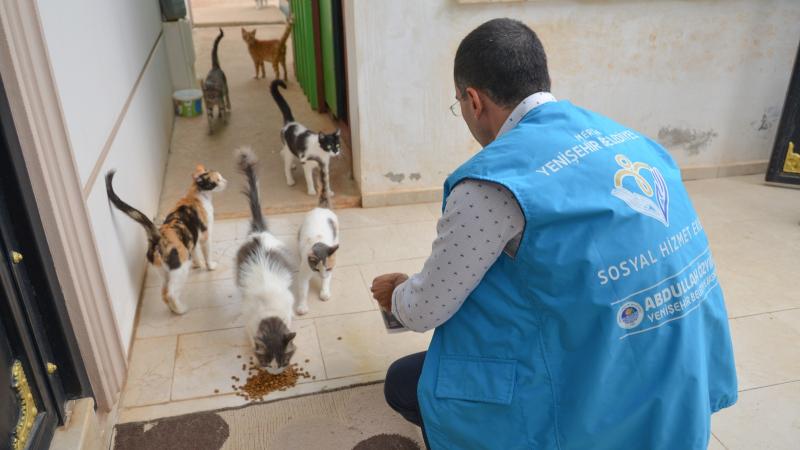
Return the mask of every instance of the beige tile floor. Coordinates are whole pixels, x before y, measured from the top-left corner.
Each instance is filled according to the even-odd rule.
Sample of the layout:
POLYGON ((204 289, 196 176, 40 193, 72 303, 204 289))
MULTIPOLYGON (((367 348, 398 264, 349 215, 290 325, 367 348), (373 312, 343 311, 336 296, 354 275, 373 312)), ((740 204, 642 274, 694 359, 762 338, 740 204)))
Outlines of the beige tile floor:
POLYGON ((282 12, 277 8, 278 0, 267 1, 268 6, 258 9, 254 0, 190 0, 191 10, 194 26, 200 27, 231 26, 250 24, 268 24, 281 23, 284 19, 282 12))
MULTIPOLYGON (((712 417, 713 437, 709 449, 793 449, 800 440, 800 290, 797 285, 800 256, 800 190, 763 186, 761 177, 751 176, 688 182, 688 188, 708 234, 717 262, 729 312, 741 393, 738 404, 712 417)), ((414 272, 422 266, 434 235, 438 205, 428 204, 366 210, 356 209, 339 210, 342 247, 330 302, 310 299, 311 313, 296 321, 299 349, 297 360, 317 379, 306 380, 292 390, 276 394, 273 399, 382 379, 389 363, 398 356, 424 349, 431 335, 387 334, 367 288, 374 275, 390 271, 414 272)), ((239 303, 232 280, 231 261, 247 229, 245 221, 223 221, 216 224, 214 253, 221 266, 214 272, 194 271, 185 292, 192 309, 184 316, 173 316, 159 300, 158 277, 148 273, 120 416, 121 422, 141 420, 243 404, 242 400, 231 393, 230 376, 242 374, 240 355, 250 355, 239 318, 239 303)), ((274 232, 290 242, 298 229, 302 214, 269 217, 274 232)))
MULTIPOLYGON (((192 308, 183 316, 172 315, 160 299, 160 277, 149 268, 141 302, 128 379, 123 395, 120 416, 121 422, 150 419, 193 411, 239 405, 245 402, 233 394, 231 376, 242 377, 241 365, 251 354, 240 318, 240 303, 233 279, 232 263, 236 252, 248 230, 248 222, 244 220, 226 220, 215 223, 213 253, 219 266, 214 272, 194 269, 182 296, 192 308)), ((398 357, 425 349, 431 334, 388 334, 368 288, 373 277, 384 271, 416 271, 421 268, 434 237, 437 212, 431 205, 411 205, 370 210, 346 209, 337 211, 341 225, 341 247, 332 286, 332 299, 325 303, 317 298, 319 286, 312 287, 309 314, 296 319, 293 325, 298 334, 295 360, 315 378, 303 380, 296 388, 267 397, 272 399, 382 379, 389 364, 398 357)), ((270 229, 286 242, 293 242, 304 214, 268 216, 270 229)))
MULTIPOLYGON (((230 26, 223 28, 225 34, 218 47, 220 63, 226 74, 230 91, 232 112, 227 126, 220 123, 213 135, 209 135, 206 114, 190 118, 176 117, 174 125, 160 202, 159 217, 163 218, 179 199, 185 195, 191 182, 191 176, 197 164, 204 164, 208 169, 220 171, 229 181, 227 189, 214 195, 215 214, 218 219, 247 217, 249 212, 246 200, 241 194, 243 179, 235 167, 234 150, 241 146, 250 146, 260 160, 259 173, 263 207, 267 212, 282 213, 309 210, 318 203, 317 197, 308 195, 301 167, 294 170, 296 185, 287 186, 280 151, 282 147, 280 133, 283 122, 281 114, 269 92, 269 86, 274 76, 271 66, 267 64, 267 79, 253 79, 254 67, 239 27, 230 26)), ((317 131, 332 132, 337 128, 329 115, 318 113, 312 109, 294 75, 292 38, 288 40, 287 65, 289 76, 288 88, 283 93, 296 119, 310 129, 317 131)), ((360 206, 360 194, 353 175, 352 154, 345 144, 341 154, 331 160, 331 185, 335 193, 333 200, 336 207, 360 206)), ((196 54, 196 69, 198 77, 205 77, 211 65, 210 58, 213 42, 219 32, 214 28, 194 28, 193 35, 196 54)), ((248 27, 257 30, 258 39, 277 39, 284 33, 285 24, 248 27)))

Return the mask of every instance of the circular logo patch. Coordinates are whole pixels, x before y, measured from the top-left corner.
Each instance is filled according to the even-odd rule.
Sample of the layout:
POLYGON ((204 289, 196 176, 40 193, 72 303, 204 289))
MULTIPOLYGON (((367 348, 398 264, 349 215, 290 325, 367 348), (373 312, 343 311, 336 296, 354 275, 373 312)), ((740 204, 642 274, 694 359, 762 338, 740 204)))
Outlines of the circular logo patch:
POLYGON ((637 327, 642 322, 644 315, 643 309, 637 302, 627 302, 620 307, 617 316, 617 321, 619 326, 624 329, 631 329, 637 327))

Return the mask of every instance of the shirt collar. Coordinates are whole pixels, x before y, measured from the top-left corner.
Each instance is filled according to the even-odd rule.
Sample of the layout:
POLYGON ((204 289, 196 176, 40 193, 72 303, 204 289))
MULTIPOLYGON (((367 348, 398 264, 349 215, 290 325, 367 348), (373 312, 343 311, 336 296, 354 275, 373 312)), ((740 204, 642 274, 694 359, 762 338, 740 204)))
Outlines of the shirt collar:
POLYGON ((528 112, 545 103, 556 101, 556 99, 550 92, 537 92, 523 99, 512 111, 499 131, 495 139, 499 138, 502 135, 516 126, 528 112))

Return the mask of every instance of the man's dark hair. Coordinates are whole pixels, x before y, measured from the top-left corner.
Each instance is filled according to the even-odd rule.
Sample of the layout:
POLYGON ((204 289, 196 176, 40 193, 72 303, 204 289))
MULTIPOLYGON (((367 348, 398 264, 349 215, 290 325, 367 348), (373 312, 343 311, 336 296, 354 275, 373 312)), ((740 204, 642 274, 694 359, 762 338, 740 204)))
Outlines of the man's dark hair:
POLYGON ((550 91, 550 81, 544 48, 534 31, 520 21, 506 18, 500 18, 486 22, 468 34, 461 42, 456 53, 454 65, 454 79, 460 95, 464 95, 465 89, 469 87, 482 90, 498 105, 506 107, 514 107, 526 97, 538 91, 550 91))

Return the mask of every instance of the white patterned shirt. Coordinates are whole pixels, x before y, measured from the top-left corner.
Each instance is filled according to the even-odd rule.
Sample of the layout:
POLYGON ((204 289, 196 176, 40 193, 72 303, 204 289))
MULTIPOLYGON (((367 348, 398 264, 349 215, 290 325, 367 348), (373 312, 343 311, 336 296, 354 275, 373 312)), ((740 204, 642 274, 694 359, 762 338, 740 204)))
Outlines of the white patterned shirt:
POLYGON ((537 92, 527 97, 518 104, 506 120, 495 138, 496 139, 506 132, 515 127, 526 114, 533 109, 542 104, 554 101, 557 99, 549 92, 537 92))
MULTIPOLYGON (((410 330, 423 332, 439 326, 452 317, 504 251, 514 257, 525 223, 524 216, 514 196, 504 187, 494 183, 467 179, 455 186, 448 197, 443 214, 437 225, 437 237, 432 246, 432 252, 420 273, 414 275, 395 289, 392 298, 392 313, 410 330)), ((548 92, 538 92, 524 99, 511 113, 495 139, 515 126, 533 108, 556 99, 548 92)))

